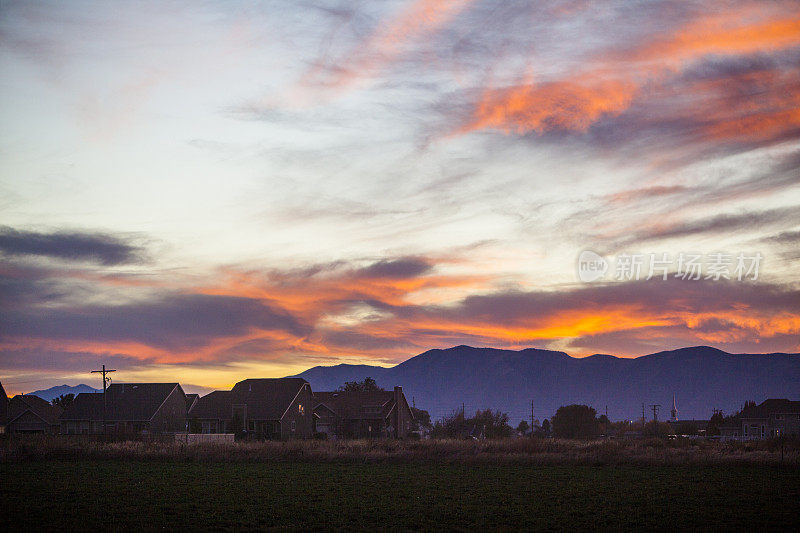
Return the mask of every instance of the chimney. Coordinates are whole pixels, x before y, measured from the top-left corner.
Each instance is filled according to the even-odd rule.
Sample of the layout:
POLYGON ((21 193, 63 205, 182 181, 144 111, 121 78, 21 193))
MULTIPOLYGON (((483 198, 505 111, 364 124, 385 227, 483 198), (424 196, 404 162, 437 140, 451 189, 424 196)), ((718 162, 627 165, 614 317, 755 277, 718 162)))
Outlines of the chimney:
POLYGON ((402 434, 402 427, 403 419, 401 415, 401 409, 403 392, 402 391, 402 386, 395 386, 394 389, 395 413, 395 417, 394 423, 395 429, 395 433, 394 437, 399 439, 402 434))

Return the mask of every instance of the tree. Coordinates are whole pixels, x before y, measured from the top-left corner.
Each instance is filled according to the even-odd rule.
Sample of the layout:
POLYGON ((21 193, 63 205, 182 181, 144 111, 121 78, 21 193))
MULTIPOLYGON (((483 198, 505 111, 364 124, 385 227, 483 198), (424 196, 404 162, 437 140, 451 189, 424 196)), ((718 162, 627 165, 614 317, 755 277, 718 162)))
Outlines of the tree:
POLYGON ((710 436, 719 435, 720 433, 720 427, 725 423, 725 418, 722 413, 723 412, 716 410, 712 415, 707 426, 706 434, 710 436))
POLYGON ((530 427, 526 420, 522 420, 519 424, 516 429, 521 435, 525 435, 529 432, 530 428, 530 427))
POLYGON ((53 406, 59 407, 65 410, 68 407, 73 403, 75 396, 73 393, 68 393, 55 398, 51 402, 53 406))
POLYGON ((508 423, 508 414, 489 409, 477 411, 473 417, 465 418, 463 411, 459 409, 434 424, 431 435, 436 438, 463 438, 472 437, 499 438, 511 436, 513 430, 508 423))
POLYGON ((458 409, 434 423, 431 436, 435 438, 463 438, 468 436, 469 432, 466 419, 462 410, 458 409))
POLYGON ((482 435, 486 438, 490 439, 508 437, 512 436, 513 430, 509 424, 509 418, 507 414, 499 411, 492 411, 490 408, 482 411, 477 411, 474 417, 468 420, 468 425, 473 426, 473 435, 477 436, 482 435))
POLYGON ((651 420, 650 422, 646 423, 641 433, 645 436, 664 438, 673 433, 673 429, 668 423, 664 422, 660 422, 655 420, 651 420))
POLYGON ((544 419, 541 426, 541 429, 544 435, 547 436, 550 434, 551 430, 551 424, 549 420, 548 419, 544 419))
POLYGON ((432 427, 430 418, 430 414, 426 410, 410 407, 415 420, 415 424, 417 425, 417 429, 426 428, 430 428, 432 427))
POLYGON ((362 392, 383 391, 384 389, 378 386, 374 379, 370 377, 366 377, 362 382, 357 381, 345 382, 345 384, 339 387, 338 392, 362 392))
POLYGON ((611 423, 607 415, 603 414, 597 418, 599 429, 601 433, 607 436, 611 427, 611 423))
POLYGON ((552 427, 554 435, 559 438, 580 439, 586 439, 595 437, 598 433, 598 423, 595 409, 585 405, 578 405, 574 404, 560 407, 552 418, 552 427))

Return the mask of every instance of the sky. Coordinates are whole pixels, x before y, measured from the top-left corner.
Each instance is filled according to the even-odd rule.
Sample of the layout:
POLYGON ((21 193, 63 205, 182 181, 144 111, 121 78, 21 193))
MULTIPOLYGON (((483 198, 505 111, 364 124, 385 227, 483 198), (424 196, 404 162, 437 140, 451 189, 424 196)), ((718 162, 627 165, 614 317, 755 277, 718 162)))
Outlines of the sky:
POLYGON ((649 1, 371 0, 226 2, 3 2, 0 11, 0 378, 9 394, 65 383, 98 383, 89 372, 106 363, 121 381, 180 381, 189 392, 225 388, 246 377, 284 377, 316 365, 347 363, 393 365, 426 350, 457 345, 557 349, 579 357, 601 352, 628 358, 682 346, 709 345, 739 353, 800 352, 800 5, 795 1, 649 1), (578 258, 587 250, 606 268, 604 277, 586 281, 578 258))

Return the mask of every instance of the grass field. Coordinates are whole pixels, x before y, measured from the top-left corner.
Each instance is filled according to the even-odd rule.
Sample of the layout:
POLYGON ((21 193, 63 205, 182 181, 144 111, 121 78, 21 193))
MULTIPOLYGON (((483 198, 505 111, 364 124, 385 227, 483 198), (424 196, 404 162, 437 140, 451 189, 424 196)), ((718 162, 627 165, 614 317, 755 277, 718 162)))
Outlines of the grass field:
POLYGON ((368 463, 510 464, 537 466, 575 465, 580 466, 626 465, 679 466, 793 466, 800 469, 800 441, 794 440, 781 443, 774 441, 726 442, 649 439, 631 441, 609 440, 580 441, 553 439, 510 439, 475 441, 463 440, 351 440, 325 441, 309 440, 250 442, 190 445, 178 442, 157 440, 108 442, 78 438, 30 435, 19 438, 0 439, 0 463, 56 459, 69 460, 142 460, 192 462, 253 462, 368 463))
POLYGON ((14 530, 213 529, 459 529, 646 529, 669 530, 680 528, 721 530, 742 528, 787 529, 797 521, 800 498, 800 470, 758 466, 613 466, 477 464, 374 464, 218 462, 210 463, 162 461, 76 460, 0 463, 0 499, 3 505, 3 521, 14 530))

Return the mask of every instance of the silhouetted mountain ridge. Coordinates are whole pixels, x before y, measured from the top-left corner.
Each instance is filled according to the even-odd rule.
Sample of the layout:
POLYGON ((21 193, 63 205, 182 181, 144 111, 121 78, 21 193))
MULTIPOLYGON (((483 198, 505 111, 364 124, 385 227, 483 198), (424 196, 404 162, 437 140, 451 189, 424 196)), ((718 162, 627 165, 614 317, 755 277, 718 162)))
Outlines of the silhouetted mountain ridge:
POLYGON ((635 358, 624 358, 606 354, 597 354, 583 358, 572 357, 563 352, 530 348, 519 350, 479 348, 462 345, 451 348, 429 350, 392 367, 361 365, 337 365, 333 367, 315 367, 298 375, 310 381, 313 390, 334 390, 346 381, 355 381, 370 376, 386 389, 401 384, 409 400, 430 411, 434 419, 461 408, 463 402, 469 414, 479 408, 499 409, 510 414, 513 421, 530 418, 531 400, 534 406, 534 415, 540 419, 550 417, 559 406, 574 403, 587 403, 603 413, 607 405, 609 416, 614 420, 639 418, 644 403, 649 417, 651 404, 661 404, 660 419, 668 418, 673 393, 677 398, 679 418, 709 418, 714 407, 729 413, 738 410, 745 400, 761 401, 773 397, 800 399, 800 354, 731 354, 710 346, 697 346, 659 352, 635 358))
POLYGON ((98 390, 84 384, 73 386, 65 385, 56 386, 46 389, 34 391, 28 394, 37 396, 47 401, 49 401, 62 395, 69 394, 73 394, 77 396, 78 394, 83 393, 99 392, 103 389, 98 390))

